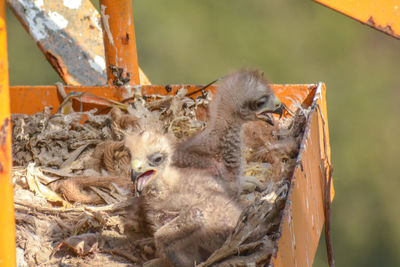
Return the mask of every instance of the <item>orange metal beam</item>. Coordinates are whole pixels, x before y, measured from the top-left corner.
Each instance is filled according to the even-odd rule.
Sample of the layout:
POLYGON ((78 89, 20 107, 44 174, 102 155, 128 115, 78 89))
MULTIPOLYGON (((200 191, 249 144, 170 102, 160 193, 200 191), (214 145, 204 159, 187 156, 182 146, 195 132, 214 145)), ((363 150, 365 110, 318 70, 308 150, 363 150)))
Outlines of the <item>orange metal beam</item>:
MULTIPOLYGON (((62 97, 58 95, 56 86, 10 86, 11 108, 11 113, 17 113, 32 114, 43 111, 45 106, 53 106, 55 111, 62 101, 62 97)), ((110 86, 65 86, 65 90, 67 94, 72 91, 85 92, 119 101, 132 96, 132 90, 140 90, 145 95, 174 95, 182 87, 187 89, 189 93, 199 91, 190 97, 195 97, 201 95, 200 89, 203 85, 140 85, 129 88, 110 86)), ((289 109, 295 110, 294 102, 303 103, 310 105, 312 101, 313 94, 317 85, 276 85, 270 85, 282 102, 286 104, 289 109)), ((206 89, 213 91, 216 86, 211 86, 206 89)), ((84 107, 84 109, 92 108, 94 106, 84 107)))
POLYGON ((346 15, 360 22, 385 33, 394 37, 400 39, 400 2, 397 0, 314 0, 314 1, 346 15))
POLYGON ((64 1, 7 0, 8 5, 11 9, 50 63, 60 76, 65 83, 73 85, 102 85, 106 83, 106 79, 103 40, 101 33, 100 16, 96 9, 89 0, 75 1, 75 3, 64 1))
POLYGON ((280 228, 281 236, 279 240, 277 254, 273 257, 271 262, 273 266, 312 266, 313 260, 316 252, 324 222, 326 222, 324 197, 329 196, 325 193, 330 190, 329 203, 333 200, 334 192, 332 183, 328 186, 326 186, 331 174, 330 167, 331 169, 329 138, 326 108, 325 93, 325 85, 322 83, 315 93, 313 104, 315 103, 315 107, 313 111, 311 120, 307 124, 298 158, 298 164, 295 170, 292 180, 289 194, 280 228))
POLYGON ((15 226, 13 200, 13 186, 11 176, 11 167, 12 163, 11 154, 11 135, 10 108, 8 66, 7 43, 5 13, 5 5, 4 0, 0 0, 0 194, 1 198, 0 211, 0 266, 16 266, 15 251, 15 226))
POLYGON ((110 68, 107 69, 108 84, 116 84, 116 79, 126 78, 127 74, 131 80, 127 83, 131 85, 136 85, 140 84, 135 36, 133 16, 132 0, 126 0, 117 1, 113 0, 100 0, 100 7, 103 30, 104 44, 105 50, 106 66, 112 66, 122 68, 124 72, 122 77, 114 77, 116 76, 110 68))

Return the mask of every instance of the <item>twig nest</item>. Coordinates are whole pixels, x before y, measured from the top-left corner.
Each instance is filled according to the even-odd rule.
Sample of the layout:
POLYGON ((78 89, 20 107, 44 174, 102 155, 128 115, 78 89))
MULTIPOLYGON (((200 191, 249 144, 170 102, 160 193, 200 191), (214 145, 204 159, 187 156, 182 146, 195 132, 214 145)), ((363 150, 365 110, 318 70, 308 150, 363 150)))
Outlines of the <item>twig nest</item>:
MULTIPOLYGON (((130 180, 130 156, 124 146, 124 135, 133 131, 140 131, 149 127, 170 135, 178 142, 203 129, 207 123, 208 115, 207 109, 211 96, 207 94, 194 100, 186 97, 186 90, 181 89, 176 96, 153 96, 148 103, 138 95, 125 111, 115 108, 107 115, 96 115, 94 111, 51 115, 50 109, 30 116, 19 114, 12 115, 14 181, 15 187, 14 193, 17 228, 17 257, 19 266, 71 264, 116 265, 141 264, 155 257, 154 239, 146 238, 146 233, 136 233, 137 225, 128 225, 131 220, 128 216, 135 216, 140 225, 140 213, 127 215, 127 209, 135 208, 132 202, 132 184, 130 180), (85 122, 81 124, 82 116, 88 117, 85 122)), ((243 171, 241 202, 247 207, 241 216, 235 229, 223 246, 212 254, 209 259, 199 266, 209 266, 216 263, 228 266, 266 263, 273 251, 279 223, 288 188, 287 180, 293 171, 301 137, 304 130, 305 116, 298 111, 293 117, 281 119, 272 127, 258 121, 246 124, 244 130, 244 157, 247 163, 243 171)))

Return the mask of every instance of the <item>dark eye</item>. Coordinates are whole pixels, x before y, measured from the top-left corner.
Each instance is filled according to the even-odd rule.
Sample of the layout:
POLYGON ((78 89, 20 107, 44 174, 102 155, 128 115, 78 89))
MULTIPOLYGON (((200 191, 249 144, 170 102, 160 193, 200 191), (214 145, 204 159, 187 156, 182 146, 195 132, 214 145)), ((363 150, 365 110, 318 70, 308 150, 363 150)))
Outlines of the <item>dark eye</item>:
POLYGON ((251 109, 254 110, 258 110, 262 108, 266 103, 268 99, 269 98, 265 96, 261 98, 256 101, 254 101, 251 105, 251 109))
POLYGON ((163 161, 164 159, 164 155, 161 153, 156 153, 152 155, 150 159, 151 165, 156 166, 160 165, 163 161))

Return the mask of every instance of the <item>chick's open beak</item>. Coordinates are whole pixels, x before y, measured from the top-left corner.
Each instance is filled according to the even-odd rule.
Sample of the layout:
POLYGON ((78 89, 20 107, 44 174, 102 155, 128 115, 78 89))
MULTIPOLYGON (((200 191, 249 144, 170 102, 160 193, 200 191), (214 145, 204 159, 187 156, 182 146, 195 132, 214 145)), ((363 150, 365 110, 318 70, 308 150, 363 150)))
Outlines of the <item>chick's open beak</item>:
POLYGON ((143 190, 146 184, 155 173, 156 171, 148 166, 148 165, 138 160, 134 160, 132 161, 131 178, 132 182, 135 186, 137 192, 140 194, 143 190))
POLYGON ((270 114, 272 113, 280 115, 280 117, 282 116, 284 107, 280 100, 274 95, 272 95, 264 108, 255 115, 260 119, 265 121, 271 125, 274 125, 273 119, 271 115, 270 114))

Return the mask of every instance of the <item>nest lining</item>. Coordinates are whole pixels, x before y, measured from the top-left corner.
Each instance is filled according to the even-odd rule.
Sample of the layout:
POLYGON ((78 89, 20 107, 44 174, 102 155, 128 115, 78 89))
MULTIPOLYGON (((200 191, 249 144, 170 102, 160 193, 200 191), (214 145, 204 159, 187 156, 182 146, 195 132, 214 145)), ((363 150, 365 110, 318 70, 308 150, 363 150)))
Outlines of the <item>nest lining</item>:
MULTIPOLYGON (((70 265, 138 266, 155 257, 154 240, 134 231, 136 227, 127 221, 127 210, 132 200, 132 185, 129 178, 129 156, 122 142, 125 133, 149 127, 156 127, 180 141, 205 127, 207 118, 207 107, 211 97, 207 94, 194 100, 186 97, 186 90, 181 89, 176 96, 157 96, 152 102, 146 102, 143 97, 137 96, 125 113, 116 107, 107 115, 96 115, 96 110, 52 115, 50 107, 35 115, 12 114, 14 198, 17 234, 17 256, 18 266, 41 265, 45 266, 70 265), (81 125, 82 116, 87 116, 87 121, 81 125)), ((252 262, 258 265, 266 265, 275 248, 281 214, 286 198, 289 186, 288 182, 293 173, 306 119, 303 109, 292 117, 275 120, 275 126, 268 126, 262 121, 246 123, 243 132, 245 167, 243 171, 243 192, 240 200, 247 205, 235 229, 222 247, 200 266, 209 266, 216 263, 237 266, 252 262)))

